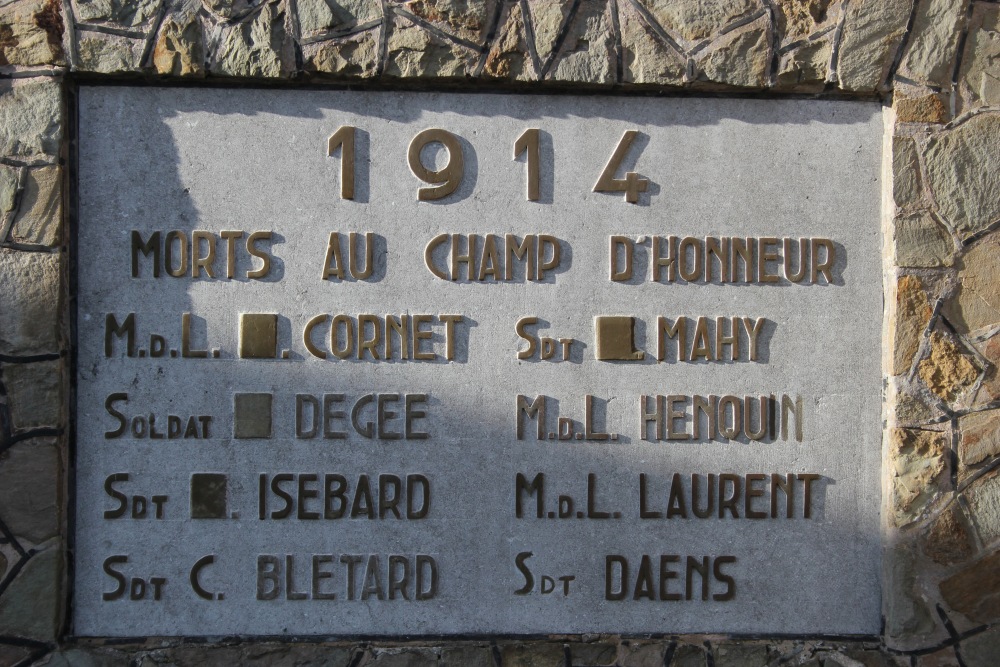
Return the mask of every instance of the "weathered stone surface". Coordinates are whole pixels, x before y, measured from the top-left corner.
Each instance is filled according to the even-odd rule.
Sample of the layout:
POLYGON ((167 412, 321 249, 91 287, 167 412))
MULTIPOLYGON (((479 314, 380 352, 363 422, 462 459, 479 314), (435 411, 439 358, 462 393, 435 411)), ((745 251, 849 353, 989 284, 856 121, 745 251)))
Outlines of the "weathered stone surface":
POLYGON ((734 32, 719 41, 715 49, 698 61, 701 70, 698 80, 738 87, 758 88, 765 87, 768 82, 767 74, 771 56, 770 43, 770 36, 766 20, 761 19, 746 29, 734 32))
POLYGON ((667 647, 661 642, 655 643, 643 644, 632 642, 625 642, 620 652, 619 664, 623 667, 661 667, 664 663, 664 655, 667 647))
POLYGON ((333 30, 347 30, 359 25, 371 22, 382 18, 381 3, 377 0, 338 0, 334 2, 326 0, 298 0, 295 4, 300 31, 303 38, 333 30))
POLYGON ((671 663, 671 667, 705 667, 708 659, 705 651, 700 647, 688 644, 680 644, 675 651, 671 663))
POLYGON ((915 551, 910 544, 898 544, 888 550, 883 589, 883 607, 885 618, 885 634, 891 638, 922 635, 933 631, 935 627, 933 618, 926 602, 916 590, 917 570, 915 563, 915 551))
POLYGON ((61 256, 56 253, 28 252, 0 249, 0 314, 0 354, 27 355, 59 351, 60 277, 61 256))
POLYGON ((976 407, 992 403, 995 399, 1000 398, 1000 334, 996 334, 982 341, 972 341, 976 348, 987 361, 988 365, 975 400, 974 405, 976 407))
POLYGON ((954 295, 945 304, 942 312, 959 333, 967 333, 1000 322, 1000 265, 996 260, 1000 247, 1000 234, 994 232, 966 251, 957 264, 959 271, 960 284, 954 295))
POLYGON ((948 566, 957 564, 966 560, 974 554, 974 545, 960 508, 957 503, 953 503, 934 520, 926 534, 923 546, 924 553, 936 563, 940 565, 948 566))
POLYGON ((982 106, 1000 104, 1000 7, 994 4, 974 3, 958 77, 957 92, 961 110, 964 111, 982 106))
POLYGON ((0 643, 0 664, 5 665, 18 665, 30 657, 33 651, 30 648, 23 646, 0 643))
POLYGON ((347 648, 316 645, 269 643, 250 643, 240 646, 179 646, 146 652, 141 663, 142 667, 174 667, 182 665, 244 665, 248 667, 347 667, 352 663, 353 651, 347 648))
POLYGON ((0 154, 19 157, 54 156, 58 154, 62 133, 61 119, 62 115, 61 88, 58 82, 46 77, 37 79, 13 80, 0 83, 0 154))
POLYGON ((620 25, 622 36, 623 81, 641 84, 681 85, 684 81, 687 62, 685 57, 658 37, 643 18, 628 3, 621 3, 620 8, 620 25))
POLYGON ((389 77, 410 78, 464 78, 472 75, 479 60, 479 54, 474 51, 448 39, 425 30, 406 20, 397 17, 388 41, 385 69, 385 75, 389 77))
POLYGON ((304 69, 309 72, 348 77, 368 78, 377 75, 380 29, 376 28, 340 38, 303 46, 304 69))
POLYGON ((0 580, 2 580, 5 575, 7 571, 8 561, 6 557, 0 552, 0 580))
POLYGON ((491 649, 487 646, 480 646, 476 647, 461 647, 445 648, 441 650, 438 663, 438 667, 493 667, 493 658, 491 649))
POLYGON ((812 42, 808 42, 782 55, 780 59, 776 80, 776 84, 780 87, 799 90, 810 90, 822 88, 825 84, 829 69, 830 60, 832 56, 833 47, 830 39, 821 39, 812 42))
POLYGON ((929 406, 921 397, 911 393, 904 387, 895 393, 893 402, 897 425, 913 425, 926 423, 939 416, 939 411, 929 406))
POLYGON ((964 239, 987 228, 1000 219, 1000 198, 994 196, 1000 187, 1000 114, 984 113, 973 117, 953 130, 932 137, 928 144, 925 160, 928 180, 939 207, 939 212, 964 239))
POLYGON ((63 376, 61 360, 15 364, 3 364, 0 368, 0 379, 7 394, 7 401, 13 424, 15 429, 25 429, 41 427, 56 427, 61 425, 63 376))
POLYGON ((20 243, 53 246, 61 242, 62 220, 62 175, 60 167, 44 167, 27 171, 18 209, 10 233, 11 240, 20 243))
POLYGON ((559 37, 562 33, 565 22, 570 19, 569 13, 574 2, 565 0, 535 0, 528 3, 529 12, 535 37, 536 52, 542 64, 555 56, 553 52, 559 37))
POLYGON ((986 623, 1000 619, 1000 551, 994 551, 942 581, 939 587, 943 598, 952 609, 962 614, 973 622, 986 623))
POLYGON ((15 536, 36 545, 58 534, 59 518, 58 498, 60 462, 55 440, 50 438, 36 438, 20 442, 0 454, 0 517, 15 536))
POLYGON ((960 348, 950 335, 935 330, 931 335, 930 354, 918 363, 918 374, 928 388, 945 401, 953 401, 978 378, 979 372, 970 355, 960 348))
POLYGON ((955 243, 947 229, 926 212, 897 216, 894 221, 893 240, 897 265, 901 267, 922 268, 932 268, 950 266, 954 263, 955 243))
POLYGON ((537 79, 538 75, 533 63, 525 36, 525 26, 521 3, 509 6, 494 41, 489 50, 483 71, 484 77, 524 81, 537 79))
POLYGON ((965 14, 967 5, 966 0, 930 0, 918 3, 914 21, 904 54, 899 66, 899 74, 911 80, 923 83, 945 86, 950 82, 954 64, 954 60, 961 31, 961 21, 965 14))
POLYGON ((984 545, 988 546, 1000 538, 1000 474, 995 471, 977 480, 966 490, 965 495, 967 499, 971 518, 984 545))
POLYGON ((172 76, 200 76, 204 74, 204 66, 205 54, 203 29, 194 13, 186 15, 179 15, 166 18, 160 30, 153 48, 152 61, 158 74, 172 76))
POLYGON ((77 0, 75 4, 78 20, 88 22, 110 23, 125 27, 134 27, 141 26, 155 17, 162 0, 77 0))
POLYGON ((1000 410, 987 410, 964 415, 959 418, 958 423, 961 434, 959 446, 959 459, 962 465, 969 466, 979 464, 1000 453, 1000 410))
POLYGON ((503 667, 562 667, 564 655, 562 645, 549 644, 532 646, 515 644, 501 647, 501 656, 503 667))
POLYGON ((445 32, 480 46, 484 44, 497 0, 411 0, 401 4, 405 10, 426 21, 445 32))
POLYGON ((776 15, 776 28, 782 37, 782 43, 786 44, 806 38, 829 22, 832 16, 836 16, 836 8, 840 3, 835 0, 778 0, 774 3, 779 11, 776 15))
POLYGON ((56 544, 32 556, 0 598, 0 635, 14 636, 41 641, 51 641, 56 638, 58 623, 58 611, 61 597, 62 557, 60 545, 56 544))
POLYGON ((574 667, 602 667, 615 665, 617 653, 617 644, 611 643, 570 643, 571 662, 574 667))
POLYGON ((841 88, 850 91, 870 91, 877 90, 885 77, 908 21, 913 0, 862 0, 848 3, 837 65, 837 73, 841 88))
POLYGON ((552 80, 568 82, 593 83, 614 83, 616 75, 616 56, 614 35, 607 0, 598 0, 582 4, 574 17, 565 40, 549 75, 552 80))
POLYGON ((714 36, 727 26, 735 21, 745 18, 761 8, 761 4, 754 0, 639 0, 643 5, 653 14, 663 27, 687 40, 695 41, 714 36))
POLYGON ((765 665, 769 664, 767 646, 762 644, 727 642, 713 646, 714 661, 715 667, 748 667, 752 665, 765 665))
POLYGON ((100 649, 92 648, 90 649, 72 649, 55 652, 48 657, 45 667, 127 667, 130 662, 129 657, 124 653, 104 648, 100 649))
POLYGON ((893 107, 896 113, 897 122, 904 123, 914 122, 927 123, 946 123, 950 118, 950 114, 946 100, 942 94, 931 94, 911 97, 895 94, 893 102, 893 107))
POLYGON ((897 375, 907 372, 911 367, 913 359, 917 352, 924 332, 930 320, 932 311, 921 281, 919 277, 907 275, 901 277, 897 280, 895 317, 890 320, 890 325, 893 329, 893 357, 892 374, 897 375))
POLYGON ((414 649, 392 649, 376 650, 371 664, 381 667, 435 667, 438 663, 438 657, 436 652, 430 649, 412 648, 414 649))
POLYGON ((924 655, 917 656, 916 667, 960 667, 955 651, 954 647, 949 647, 924 655))
POLYGON ((77 66, 80 71, 108 74, 139 71, 144 46, 143 40, 127 38, 115 35, 107 35, 88 32, 88 36, 80 38, 77 45, 77 66))
POLYGON ((893 188, 893 198, 897 206, 902 207, 914 204, 923 198, 918 153, 916 143, 911 137, 893 137, 893 160, 892 164, 893 188))
POLYGON ((1000 654, 1000 627, 995 627, 966 638, 961 644, 961 652, 965 667, 995 667, 997 659, 1000 654))
POLYGON ((18 185, 18 169, 5 165, 0 165, 0 220, 6 220, 6 217, 14 212, 17 203, 18 185))
POLYGON ((237 77, 276 78, 285 74, 284 66, 285 34, 283 4, 271 0, 264 5, 252 19, 231 26, 227 25, 220 28, 222 32, 221 44, 215 55, 212 73, 237 77))
POLYGON ((920 516, 948 479, 948 463, 946 455, 949 446, 946 434, 934 431, 897 428, 891 430, 890 447, 890 457, 893 468, 892 488, 893 492, 892 513, 896 525, 905 525, 920 516))
POLYGON ((227 21, 240 21, 249 16, 259 9, 261 5, 272 0, 202 0, 201 4, 215 17, 227 21))
POLYGON ((64 55, 62 41, 64 29, 60 0, 34 0, 29 2, 12 3, 0 9, 0 65, 31 66, 64 64, 64 55))

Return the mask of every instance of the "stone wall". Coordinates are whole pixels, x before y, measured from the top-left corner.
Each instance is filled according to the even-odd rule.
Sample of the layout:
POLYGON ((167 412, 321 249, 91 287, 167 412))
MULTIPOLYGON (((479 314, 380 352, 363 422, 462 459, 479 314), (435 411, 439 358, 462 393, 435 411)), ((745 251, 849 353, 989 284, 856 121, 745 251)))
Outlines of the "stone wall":
POLYGON ((17 0, 0 4, 0 665, 165 665, 169 664, 428 665, 900 665, 977 667, 996 664, 1000 646, 1000 251, 1000 2, 982 0, 446 0, 17 0), (625 640, 615 637, 554 638, 532 641, 300 644, 233 641, 197 644, 153 639, 109 646, 67 638, 69 591, 67 532, 71 494, 68 353, 71 345, 68 270, 68 101, 80 79, 268 83, 350 82, 384 86, 586 90, 608 95, 629 90, 878 97, 890 104, 884 203, 886 272, 884 526, 884 633, 870 642, 817 639, 694 637, 625 640))

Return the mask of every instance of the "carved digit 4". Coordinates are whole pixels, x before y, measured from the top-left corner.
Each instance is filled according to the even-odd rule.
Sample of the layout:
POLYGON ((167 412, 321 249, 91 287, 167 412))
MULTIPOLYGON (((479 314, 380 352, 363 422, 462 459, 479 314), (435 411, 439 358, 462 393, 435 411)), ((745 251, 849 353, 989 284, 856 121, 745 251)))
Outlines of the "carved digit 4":
POLYGON ((634 130, 625 131, 623 136, 595 185, 593 191, 598 192, 611 193, 624 192, 626 201, 630 203, 637 203, 639 193, 647 191, 649 183, 648 179, 642 177, 636 172, 627 172, 624 179, 615 178, 615 175, 639 132, 634 130))

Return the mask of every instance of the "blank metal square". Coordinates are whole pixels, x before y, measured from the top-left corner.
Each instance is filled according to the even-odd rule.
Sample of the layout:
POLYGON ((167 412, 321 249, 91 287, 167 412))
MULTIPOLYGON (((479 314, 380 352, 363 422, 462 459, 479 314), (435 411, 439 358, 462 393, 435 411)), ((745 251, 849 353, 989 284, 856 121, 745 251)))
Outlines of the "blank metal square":
POLYGON ((272 436, 272 395, 268 393, 236 393, 234 397, 234 422, 233 433, 235 439, 269 438, 272 436))
POLYGON ((272 359, 276 357, 277 339, 277 314, 242 313, 240 317, 240 331, 239 354, 240 358, 272 359))
POLYGON ((227 518, 227 475, 220 473, 192 473, 190 483, 190 507, 192 519, 222 519, 227 518))
POLYGON ((635 348, 634 341, 635 318, 628 316, 598 316, 594 318, 596 350, 596 356, 597 360, 614 361, 637 361, 644 359, 644 352, 635 348))

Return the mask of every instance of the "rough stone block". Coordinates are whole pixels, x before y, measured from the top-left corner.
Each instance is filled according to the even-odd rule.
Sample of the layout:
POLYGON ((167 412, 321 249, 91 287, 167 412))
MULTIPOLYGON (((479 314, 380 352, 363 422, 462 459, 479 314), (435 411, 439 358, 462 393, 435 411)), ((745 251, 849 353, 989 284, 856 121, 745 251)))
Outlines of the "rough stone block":
POLYGON ((916 276, 902 276, 897 280, 896 293, 896 308, 895 317, 891 318, 890 323, 892 330, 893 355, 892 374, 897 375, 907 372, 911 367, 924 333, 932 315, 932 311, 920 278, 916 276))
POLYGON ((892 488, 893 492, 892 512, 896 525, 906 525, 921 515, 928 505, 944 487, 947 480, 949 468, 946 455, 949 449, 947 434, 939 432, 914 429, 892 429, 890 436, 890 454, 893 470, 892 488))
POLYGON ((65 379, 61 360, 26 363, 9 363, 0 365, 0 381, 6 391, 8 407, 15 430, 44 427, 58 427, 62 425, 62 389, 65 379))
POLYGON ((934 268, 950 266, 954 263, 955 243, 949 231, 928 213, 922 212, 913 214, 897 216, 894 222, 893 241, 897 265, 901 267, 920 268, 934 268))
POLYGON ((1000 453, 1000 410, 987 410, 967 414, 959 417, 958 424, 961 435, 959 443, 959 461, 964 466, 973 466, 984 462, 1000 453))
POLYGON ((570 10, 573 4, 562 0, 534 0, 527 4, 535 38, 535 45, 537 54, 541 63, 545 63, 553 57, 556 44, 565 27, 565 22, 571 19, 570 10))
POLYGON ((62 112, 61 83, 45 77, 34 79, 0 81, 0 155, 26 157, 56 156, 59 152, 62 135, 62 112))
POLYGON ((44 667, 128 667, 130 660, 128 655, 122 652, 104 648, 90 648, 86 649, 75 649, 63 650, 50 654, 44 667))
POLYGON ((256 78, 276 78, 286 75, 290 69, 289 56, 286 52, 290 45, 286 43, 284 3, 266 2, 253 19, 243 22, 218 26, 219 46, 211 69, 212 73, 226 76, 256 78))
POLYGON ((77 67, 80 71, 106 74, 138 72, 142 65, 141 61, 146 41, 115 35, 109 35, 98 33, 85 33, 86 37, 81 37, 77 44, 77 67))
POLYGON ((993 233, 977 243, 962 256, 958 264, 960 284, 952 297, 945 304, 943 311, 946 318, 961 334, 990 326, 1000 321, 1000 267, 996 260, 1000 247, 1000 234, 993 233))
POLYGON ((943 400, 950 402, 958 400, 963 394, 979 377, 979 370, 972 356, 966 352, 950 334, 935 330, 930 337, 930 353, 918 363, 918 375, 928 388, 943 400))
POLYGON ((396 17, 388 41, 385 71, 386 76, 396 78, 463 78, 472 76, 479 59, 479 54, 469 48, 440 35, 428 31, 405 19, 396 17))
POLYGON ((0 635, 13 636, 40 641, 53 641, 57 637, 59 610, 62 602, 61 583, 63 575, 61 545, 57 541, 46 549, 33 555, 27 562, 0 598, 0 635))
POLYGON ((701 647, 687 644, 678 645, 670 662, 671 667, 706 667, 708 658, 706 653, 701 647))
POLYGON ((939 583, 939 588, 943 598, 953 610, 962 614, 970 620, 979 623, 989 623, 1000 619, 1000 551, 995 550, 939 583))
POLYGON ((961 510, 957 504, 953 504, 936 518, 929 528, 924 538, 923 551, 931 560, 940 565, 950 566, 965 561, 973 555, 974 549, 973 541, 961 510))
POLYGON ((64 64, 63 40, 64 24, 62 13, 62 3, 58 0, 35 0, 27 2, 9 3, 0 10, 0 65, 11 65, 27 67, 45 65, 59 65, 64 64))
POLYGON ((91 22, 131 28, 140 27, 152 21, 160 7, 160 0, 104 0, 102 1, 80 2, 74 3, 77 19, 83 22, 91 22))
POLYGON ((615 664, 618 650, 617 644, 613 643, 570 643, 571 664, 575 667, 603 667, 615 664))
POLYGON ((623 71, 623 81, 640 84, 680 85, 684 83, 687 66, 687 58, 675 48, 662 39, 646 19, 628 3, 619 3, 619 10, 622 47, 623 71))
POLYGON ((883 584, 883 608, 885 620, 885 633, 889 638, 910 637, 931 633, 935 626, 930 610, 916 589, 917 575, 915 548, 909 544, 897 544, 886 551, 885 578, 883 584))
POLYGON ((172 76, 204 76, 205 49, 203 29, 195 14, 180 14, 165 18, 155 43, 152 55, 153 64, 158 74, 172 76))
POLYGON ((697 60, 700 71, 697 78, 702 81, 736 87, 763 88, 768 84, 768 71, 771 55, 769 25, 763 17, 746 28, 725 35, 707 55, 697 60))
POLYGON ((714 663, 716 667, 749 667, 753 665, 765 665, 769 664, 767 646, 763 644, 756 644, 749 642, 726 642, 713 647, 714 663))
POLYGON ((983 106, 1000 104, 1000 5, 985 3, 974 3, 958 77, 957 91, 960 110, 965 111, 983 106))
POLYGON ((342 31, 383 18, 380 0, 339 0, 335 3, 324 0, 297 0, 295 6, 300 32, 303 37, 308 37, 331 30, 342 31))
POLYGON ((664 28, 680 36, 683 40, 696 41, 715 36, 728 26, 734 23, 747 18, 761 8, 759 3, 752 0, 639 0, 656 18, 664 28))
POLYGON ((62 173, 60 168, 54 166, 28 170, 26 176, 17 213, 13 221, 10 236, 11 240, 19 243, 49 246, 57 245, 62 239, 62 173))
POLYGON ((487 646, 460 646, 441 649, 438 667, 493 667, 492 650, 487 646))
POLYGON ((55 440, 51 438, 34 438, 15 444, 0 455, 0 517, 15 536, 32 544, 38 544, 58 534, 59 524, 60 454, 55 440))
POLYGON ((496 37, 489 49, 483 71, 484 77, 506 80, 528 81, 538 79, 539 73, 533 60, 527 38, 525 19, 522 10, 522 5, 518 3, 508 6, 502 19, 496 37))
POLYGON ((375 28, 343 37, 306 45, 302 47, 304 62, 304 68, 307 72, 348 77, 368 78, 376 75, 379 55, 381 28, 375 28))
POLYGON ((587 83, 601 83, 608 84, 616 82, 617 56, 610 9, 606 0, 600 0, 581 4, 570 25, 565 40, 549 73, 549 78, 557 81, 587 83))
POLYGON ((59 324, 60 314, 60 283, 61 255, 54 253, 30 252, 0 249, 0 314, 0 354, 27 355, 58 352, 60 340, 59 324))
POLYGON ((960 649, 965 667, 995 667, 1000 651, 1000 627, 995 627, 966 638, 961 644, 960 649))
POLYGON ((515 644, 501 647, 501 664, 505 667, 564 667, 564 651, 562 645, 550 644, 515 644))
POLYGON ((965 239, 988 228, 1000 219, 1000 197, 995 196, 1000 188, 1000 113, 985 113, 973 117, 952 130, 933 136, 928 143, 925 159, 927 176, 941 216, 965 239))
POLYGON ((862 0, 858 2, 849 2, 847 6, 837 66, 837 74, 841 88, 850 91, 875 91, 882 84, 904 32, 910 15, 912 0, 862 0))
POLYGON ((893 107, 896 113, 896 120, 900 123, 946 123, 951 116, 949 109, 946 95, 936 93, 913 96, 901 94, 898 87, 894 94, 893 107))
POLYGON ((414 0, 406 3, 400 3, 405 10, 444 32, 481 47, 485 41, 495 9, 498 0, 463 0, 459 2, 452 0, 414 0))
POLYGON ((893 156, 892 161, 893 183, 893 198, 897 206, 902 207, 915 204, 923 198, 918 153, 916 143, 911 137, 893 137, 893 156))
POLYGON ((984 545, 988 546, 1000 539, 1000 474, 996 471, 975 481, 965 492, 972 520, 977 529, 980 539, 984 545))
POLYGON ((436 652, 430 649, 393 649, 375 650, 374 659, 370 664, 380 667, 434 667, 438 665, 438 657, 436 652))
POLYGON ((776 85, 780 88, 795 90, 819 90, 825 85, 829 72, 829 66, 833 50, 831 39, 819 39, 819 40, 807 42, 781 55, 779 62, 776 80, 776 85))
POLYGON ((620 651, 619 664, 623 667, 663 667, 667 643, 663 642, 644 644, 633 642, 625 642, 620 651))
POLYGON ((911 31, 898 71, 900 75, 910 80, 945 87, 950 83, 964 16, 968 3, 963 0, 928 0, 916 4, 916 13, 911 31))

